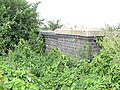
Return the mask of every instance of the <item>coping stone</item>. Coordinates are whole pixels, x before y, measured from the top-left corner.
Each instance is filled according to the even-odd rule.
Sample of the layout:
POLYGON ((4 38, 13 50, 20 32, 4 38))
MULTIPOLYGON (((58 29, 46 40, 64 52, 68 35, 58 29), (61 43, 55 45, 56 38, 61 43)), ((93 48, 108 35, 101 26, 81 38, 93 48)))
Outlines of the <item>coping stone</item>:
POLYGON ((57 34, 64 34, 71 35, 84 36, 89 36, 87 37, 92 36, 104 36, 104 31, 101 29, 91 29, 93 28, 88 29, 84 29, 76 28, 78 29, 74 28, 76 29, 56 29, 55 32, 57 34))

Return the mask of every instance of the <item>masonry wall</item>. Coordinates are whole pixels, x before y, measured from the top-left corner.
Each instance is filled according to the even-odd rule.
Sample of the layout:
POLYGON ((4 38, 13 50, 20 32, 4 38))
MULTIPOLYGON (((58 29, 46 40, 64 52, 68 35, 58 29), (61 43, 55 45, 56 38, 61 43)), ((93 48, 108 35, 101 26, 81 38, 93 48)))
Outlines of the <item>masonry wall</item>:
POLYGON ((53 32, 45 31, 40 31, 40 33, 44 36, 46 48, 46 51, 48 51, 52 48, 54 47, 56 48, 63 53, 66 54, 71 55, 69 56, 74 57, 83 58, 92 59, 94 54, 98 53, 100 50, 100 45, 99 47, 96 43, 96 37, 98 40, 101 36, 102 38, 102 35, 100 36, 101 35, 97 36, 92 36, 88 35, 88 36, 81 35, 67 34, 63 34, 63 31, 62 34, 53 32))

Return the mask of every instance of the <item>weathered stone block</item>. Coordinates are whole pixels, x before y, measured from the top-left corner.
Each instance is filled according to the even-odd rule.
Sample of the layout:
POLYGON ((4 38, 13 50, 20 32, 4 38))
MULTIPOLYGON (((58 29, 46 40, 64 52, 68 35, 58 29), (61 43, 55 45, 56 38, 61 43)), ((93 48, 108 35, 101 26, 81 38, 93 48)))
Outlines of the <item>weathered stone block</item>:
POLYGON ((91 59, 93 58, 93 54, 95 54, 100 51, 100 46, 97 45, 95 39, 96 38, 102 37, 104 36, 104 32, 102 30, 98 29, 61 29, 53 31, 40 31, 40 35, 41 33, 44 37, 46 46, 46 51, 47 51, 54 47, 56 48, 63 53, 68 54, 71 56, 83 57, 86 58, 91 59))

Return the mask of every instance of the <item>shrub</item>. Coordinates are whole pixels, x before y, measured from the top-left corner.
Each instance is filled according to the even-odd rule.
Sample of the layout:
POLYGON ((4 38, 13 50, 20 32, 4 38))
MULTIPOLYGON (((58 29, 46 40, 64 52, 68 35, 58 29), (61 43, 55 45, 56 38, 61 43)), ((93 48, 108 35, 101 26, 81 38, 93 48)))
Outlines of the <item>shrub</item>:
POLYGON ((39 76, 37 75, 41 75, 40 74, 39 68, 43 66, 40 65, 42 64, 42 60, 44 60, 43 56, 40 55, 42 54, 37 54, 36 52, 32 50, 31 46, 28 42, 30 41, 25 41, 24 39, 20 39, 20 41, 17 46, 16 44, 15 47, 14 51, 10 50, 9 50, 8 54, 4 56, 0 56, 0 72, 1 78, 0 85, 2 89, 2 90, 6 89, 9 90, 13 89, 12 90, 20 89, 18 90, 40 90, 37 88, 40 88, 40 85, 37 77, 39 76))
MULTIPOLYGON (((96 85, 94 85, 95 87, 93 88, 91 85, 90 89, 91 87, 93 90, 95 88, 99 90, 119 90, 120 88, 120 80, 119 82, 120 76, 120 71, 119 73, 120 69, 120 34, 118 32, 115 34, 111 34, 111 32, 107 32, 109 33, 104 37, 102 41, 99 41, 99 43, 102 47, 102 49, 99 54, 99 55, 96 56, 93 60, 91 64, 92 66, 90 71, 92 71, 91 75, 95 75, 94 76, 92 80, 93 81, 95 80, 96 85)), ((92 82, 91 84, 93 84, 92 82)))
POLYGON ((14 44, 18 44, 20 38, 24 38, 26 40, 30 40, 28 39, 32 38, 34 37, 30 37, 35 33, 38 28, 38 27, 41 22, 37 17, 38 17, 38 13, 36 13, 36 10, 39 3, 33 4, 27 4, 29 3, 25 0, 0 0, 0 16, 1 14, 0 21, 0 43, 1 41, 0 46, 0 54, 7 53, 8 53, 8 49, 9 49, 13 50, 14 48, 14 44))
MULTIPOLYGON (((49 54, 43 54, 41 55, 32 50, 31 46, 28 42, 30 41, 25 41, 22 39, 20 39, 19 45, 15 46, 15 51, 9 51, 8 55, 0 57, 0 82, 0 86, 4 86, 5 89, 11 89, 16 90, 13 88, 20 88, 21 90, 21 87, 26 88, 32 88, 32 90, 40 90, 38 89, 45 90, 51 90, 49 89, 58 90, 107 90, 111 90, 109 89, 115 90, 119 90, 120 88, 120 80, 119 82, 120 74, 120 63, 119 65, 120 52, 115 49, 109 45, 109 47, 106 43, 106 41, 101 42, 104 48, 100 51, 99 55, 95 56, 95 58, 90 62, 92 63, 88 63, 88 60, 80 60, 76 62, 73 64, 70 63, 71 59, 65 55, 54 49, 47 53, 49 54), (29 81, 32 80, 32 82, 29 81)), ((114 39, 119 41, 120 37, 116 36, 119 38, 114 39)), ((120 45, 116 46, 119 47, 120 45)), ((106 38, 107 37, 103 38, 106 39, 106 38)), ((4 88, 2 87, 0 87, 0 88, 4 88)))
POLYGON ((38 90, 38 88, 36 84, 34 84, 34 76, 26 71, 21 69, 16 70, 12 69, 9 69, 9 68, 2 65, 0 65, 0 89, 3 90, 38 90))

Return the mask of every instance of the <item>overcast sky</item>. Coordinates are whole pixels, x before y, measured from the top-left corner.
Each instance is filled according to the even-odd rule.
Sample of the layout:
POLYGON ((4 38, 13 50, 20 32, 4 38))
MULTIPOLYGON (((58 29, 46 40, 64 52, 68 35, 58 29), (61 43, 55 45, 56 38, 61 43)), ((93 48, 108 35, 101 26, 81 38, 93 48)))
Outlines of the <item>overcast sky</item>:
POLYGON ((61 19, 61 23, 65 24, 67 26, 74 26, 74 25, 87 27, 90 28, 100 28, 105 26, 105 24, 114 25, 118 25, 116 24, 120 23, 120 0, 26 0, 29 1, 31 3, 33 3, 37 1, 41 1, 41 3, 38 8, 38 10, 40 14, 41 18, 44 18, 48 20, 54 20, 62 18, 61 19))

